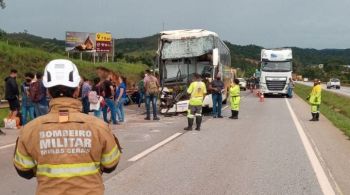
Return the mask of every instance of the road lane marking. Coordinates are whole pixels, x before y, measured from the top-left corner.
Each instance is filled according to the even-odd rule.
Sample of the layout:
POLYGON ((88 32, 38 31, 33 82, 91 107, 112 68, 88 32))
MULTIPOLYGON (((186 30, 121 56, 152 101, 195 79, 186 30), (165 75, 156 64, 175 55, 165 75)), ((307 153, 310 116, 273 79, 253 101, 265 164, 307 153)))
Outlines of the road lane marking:
POLYGON ((134 162, 142 158, 156 150, 162 146, 168 143, 173 140, 179 136, 183 134, 184 133, 175 133, 175 134, 162 141, 155 145, 136 155, 128 160, 130 162, 134 162))
POLYGON ((324 195, 335 195, 335 191, 330 183, 328 178, 312 146, 310 142, 305 133, 305 132, 297 118, 295 113, 287 99, 285 99, 286 102, 294 123, 304 147, 305 150, 313 168, 322 191, 324 195))
POLYGON ((12 143, 14 144, 9 144, 4 146, 0 146, 0 150, 12 147, 16 145, 16 143, 12 143))
POLYGON ((229 106, 226 106, 222 108, 222 110, 226 110, 229 106))

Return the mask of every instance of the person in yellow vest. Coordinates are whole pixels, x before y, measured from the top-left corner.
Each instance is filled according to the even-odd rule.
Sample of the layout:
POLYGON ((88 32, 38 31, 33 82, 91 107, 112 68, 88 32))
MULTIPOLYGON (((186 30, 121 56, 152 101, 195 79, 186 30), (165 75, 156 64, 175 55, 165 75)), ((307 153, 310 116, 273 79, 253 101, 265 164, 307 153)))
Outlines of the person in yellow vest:
POLYGON ((77 67, 70 60, 53 60, 46 66, 43 81, 44 86, 48 89, 49 93, 52 98, 50 102, 50 111, 47 115, 39 117, 29 123, 21 130, 20 135, 17 141, 14 155, 13 162, 18 174, 22 177, 29 179, 36 177, 38 182, 36 193, 38 195, 68 195, 85 194, 104 195, 104 187, 102 173, 109 173, 115 170, 121 155, 120 147, 117 139, 113 134, 107 123, 95 117, 81 113, 81 102, 75 98, 79 88, 80 77, 77 67))
POLYGON ((311 109, 312 119, 309 121, 319 121, 320 111, 321 97, 322 89, 320 80, 316 79, 314 81, 314 85, 310 94, 307 99, 308 99, 310 104, 311 104, 311 109))
POLYGON ((200 131, 202 120, 202 108, 204 97, 207 92, 206 86, 204 82, 201 81, 201 76, 198 74, 194 74, 194 80, 190 85, 187 91, 188 94, 190 94, 190 98, 188 112, 187 116, 188 120, 188 127, 184 128, 184 130, 188 130, 188 131, 192 130, 192 128, 194 123, 194 119, 196 119, 196 130, 200 131))
POLYGON ((231 106, 231 117, 228 118, 232 119, 238 119, 238 117, 240 106, 240 90, 239 81, 238 79, 234 79, 234 82, 232 83, 230 88, 229 91, 231 106))

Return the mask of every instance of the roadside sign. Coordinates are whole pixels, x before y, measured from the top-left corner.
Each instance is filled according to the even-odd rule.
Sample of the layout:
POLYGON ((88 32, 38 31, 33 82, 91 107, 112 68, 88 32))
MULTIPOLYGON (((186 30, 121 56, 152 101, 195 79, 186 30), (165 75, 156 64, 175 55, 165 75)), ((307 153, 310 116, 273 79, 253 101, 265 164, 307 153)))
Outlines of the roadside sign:
POLYGON ((113 48, 112 41, 112 35, 109 33, 96 33, 96 51, 99 52, 103 52, 108 53, 112 51, 112 46, 113 48))
POLYGON ((73 52, 95 52, 96 48, 96 38, 95 33, 79 32, 66 32, 66 51, 73 52))
POLYGON ((106 53, 110 53, 112 50, 113 45, 112 44, 113 40, 112 35, 111 33, 101 32, 97 33, 79 32, 66 32, 66 51, 69 52, 93 52, 106 53))

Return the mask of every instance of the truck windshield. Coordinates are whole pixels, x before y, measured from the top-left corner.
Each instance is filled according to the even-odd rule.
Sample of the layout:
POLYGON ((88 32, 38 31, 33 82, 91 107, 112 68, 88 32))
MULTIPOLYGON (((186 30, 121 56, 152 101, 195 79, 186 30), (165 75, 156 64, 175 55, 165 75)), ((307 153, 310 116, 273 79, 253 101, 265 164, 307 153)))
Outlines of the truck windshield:
POLYGON ((161 52, 162 52, 162 59, 169 59, 188 58, 195 57, 203 55, 210 52, 214 47, 214 38, 211 36, 207 36, 205 37, 193 38, 174 40, 164 40, 163 48, 161 52))
POLYGON ((289 62, 262 62, 262 71, 273 72, 288 72, 292 70, 292 62, 288 61, 289 62))
POLYGON ((338 79, 331 79, 331 82, 340 82, 340 80, 338 79))

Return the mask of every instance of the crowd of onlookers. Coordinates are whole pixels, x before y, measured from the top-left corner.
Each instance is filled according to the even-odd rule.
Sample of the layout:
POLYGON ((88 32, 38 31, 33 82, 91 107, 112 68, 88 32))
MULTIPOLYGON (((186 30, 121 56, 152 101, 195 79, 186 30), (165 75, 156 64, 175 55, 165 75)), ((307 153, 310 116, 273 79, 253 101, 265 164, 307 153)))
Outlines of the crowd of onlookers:
POLYGON ((47 91, 43 84, 42 79, 42 73, 38 73, 34 74, 29 72, 24 74, 24 81, 19 87, 16 80, 17 74, 17 70, 12 69, 9 76, 5 80, 5 98, 9 104, 10 112, 8 116, 5 120, 5 127, 12 128, 18 128, 22 125, 26 125, 27 121, 48 113, 48 106, 47 91), (22 104, 20 104, 20 99, 22 104))
MULTIPOLYGON (((151 104, 153 108, 153 120, 159 120, 157 113, 157 98, 159 94, 159 81, 150 70, 142 71, 142 79, 133 85, 133 90, 128 93, 127 82, 127 78, 100 65, 96 70, 97 78, 90 79, 83 77, 80 86, 79 94, 75 97, 81 99, 82 105, 82 112, 88 114, 92 112, 97 117, 102 117, 105 122, 113 124, 119 124, 125 122, 125 116, 124 105, 128 104, 132 101, 138 104, 139 108, 144 101, 146 105, 146 116, 145 120, 151 120, 151 104)), ((50 97, 42 81, 42 73, 38 73, 34 74, 29 72, 24 74, 24 82, 18 86, 17 79, 17 70, 12 69, 9 76, 5 80, 5 98, 8 102, 10 110, 9 114, 4 120, 6 128, 20 128, 20 126, 25 125, 28 121, 45 114, 49 113, 49 105, 50 97)))

